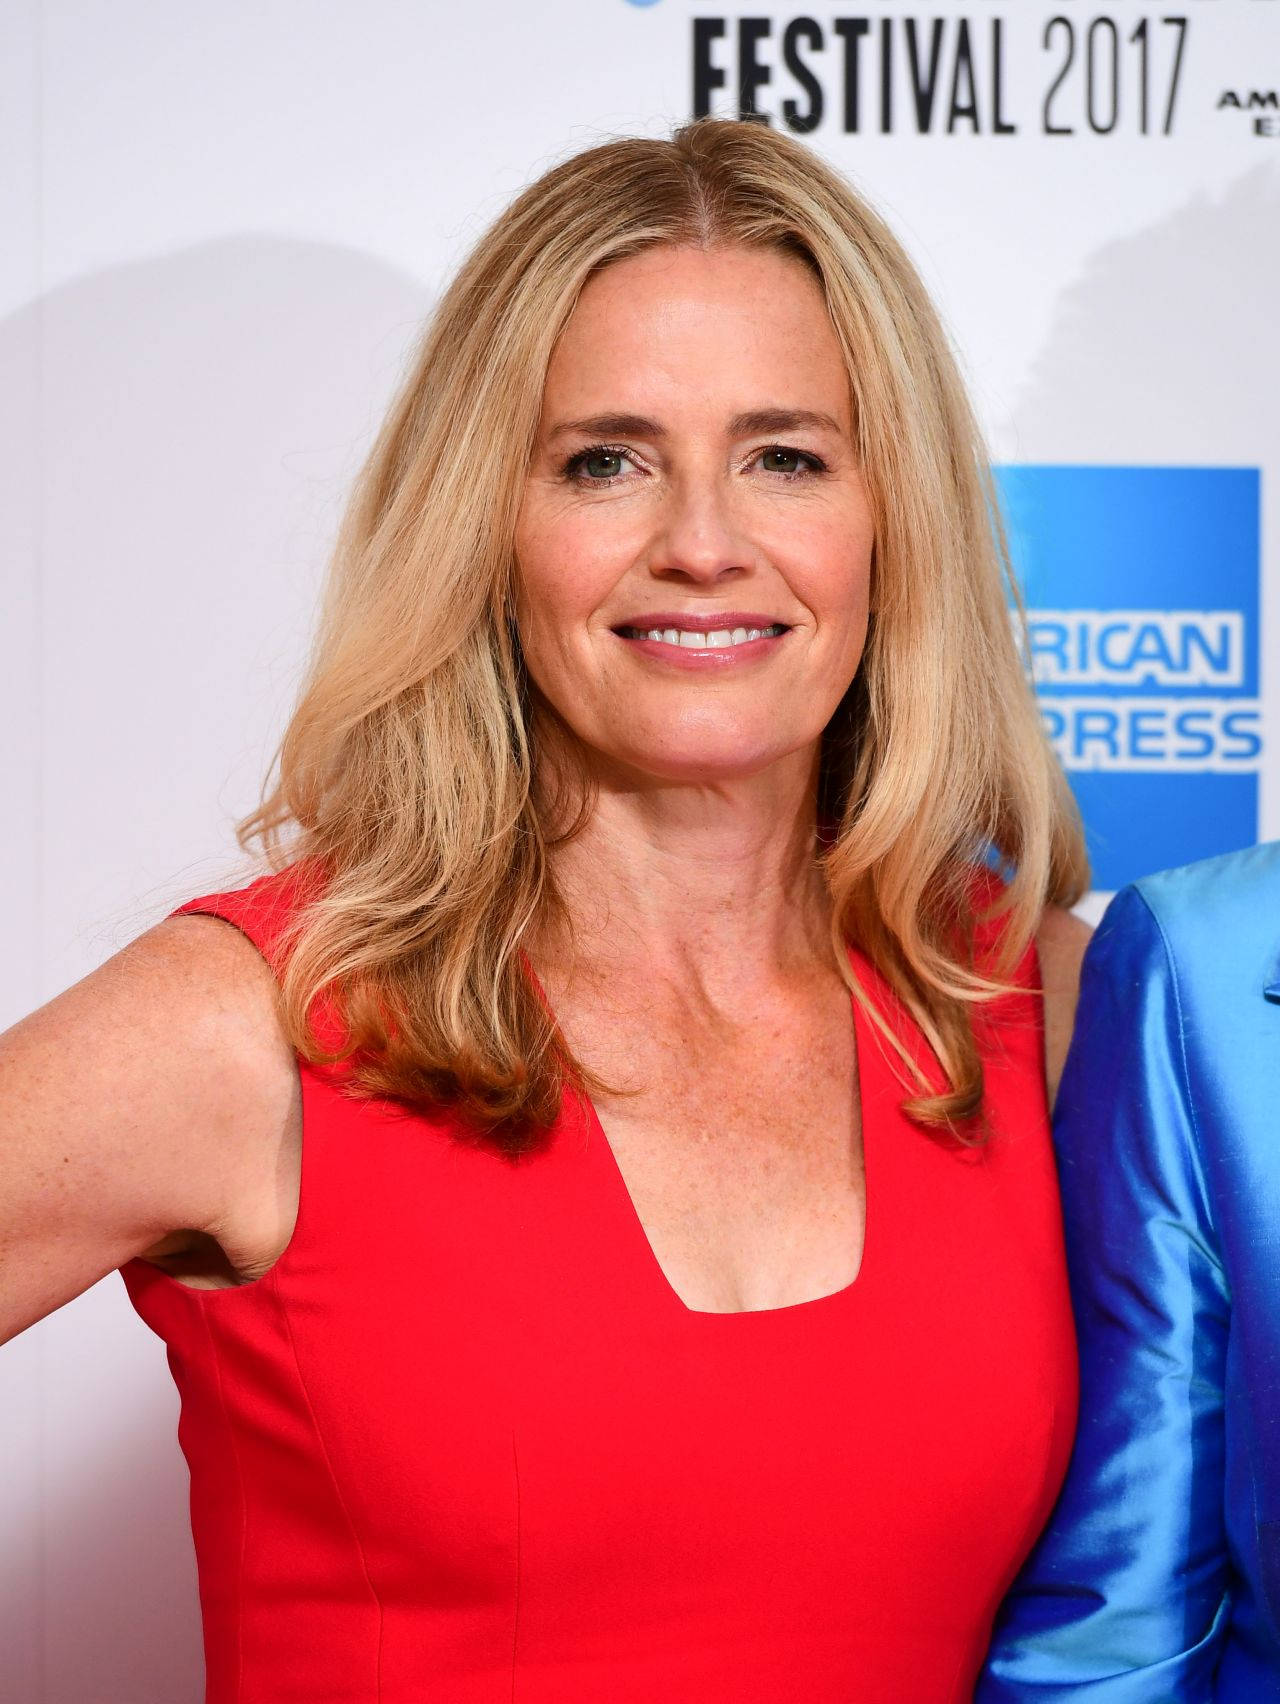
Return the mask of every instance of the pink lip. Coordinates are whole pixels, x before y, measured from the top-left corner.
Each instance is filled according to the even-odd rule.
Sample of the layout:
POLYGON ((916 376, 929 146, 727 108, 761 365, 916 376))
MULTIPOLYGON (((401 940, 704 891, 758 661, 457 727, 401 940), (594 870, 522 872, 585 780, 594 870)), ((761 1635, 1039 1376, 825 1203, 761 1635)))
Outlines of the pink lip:
POLYGON ((614 630, 632 652, 650 659, 668 669, 690 672, 719 671, 747 666, 766 657, 785 641, 790 631, 788 626, 762 614, 726 611, 715 615, 695 615, 666 612, 645 615, 616 625, 614 630), (702 649, 687 649, 659 640, 626 637, 618 629, 633 629, 646 632, 658 629, 705 632, 737 627, 761 629, 780 625, 785 631, 735 645, 702 649))

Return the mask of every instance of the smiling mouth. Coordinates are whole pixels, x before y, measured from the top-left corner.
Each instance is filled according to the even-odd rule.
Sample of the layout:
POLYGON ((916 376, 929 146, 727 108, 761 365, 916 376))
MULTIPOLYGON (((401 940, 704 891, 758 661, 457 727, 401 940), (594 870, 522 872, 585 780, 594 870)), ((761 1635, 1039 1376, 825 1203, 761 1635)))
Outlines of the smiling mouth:
POLYGON ((672 626, 645 628, 634 626, 619 626, 613 630, 623 639, 661 643, 687 650, 728 649, 753 642, 782 636, 788 629, 785 624, 773 623, 760 626, 738 626, 707 629, 696 629, 672 626))

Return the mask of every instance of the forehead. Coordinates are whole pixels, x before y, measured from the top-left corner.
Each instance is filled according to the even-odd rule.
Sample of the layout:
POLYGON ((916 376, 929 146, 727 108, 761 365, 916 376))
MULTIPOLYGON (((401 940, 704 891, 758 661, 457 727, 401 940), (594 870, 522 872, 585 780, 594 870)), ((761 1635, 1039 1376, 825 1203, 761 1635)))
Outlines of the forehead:
POLYGON ((593 412, 604 409, 673 407, 697 398, 736 410, 767 403, 820 410, 848 420, 848 381, 842 354, 817 276, 801 259, 777 250, 723 247, 660 247, 612 263, 588 279, 556 346, 548 369, 544 402, 548 411, 593 412))

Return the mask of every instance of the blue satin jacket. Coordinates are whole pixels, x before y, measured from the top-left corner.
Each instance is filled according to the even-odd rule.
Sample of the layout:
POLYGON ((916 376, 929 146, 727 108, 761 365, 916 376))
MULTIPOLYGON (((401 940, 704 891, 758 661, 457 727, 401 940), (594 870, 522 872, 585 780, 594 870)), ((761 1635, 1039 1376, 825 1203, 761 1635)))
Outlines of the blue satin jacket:
POLYGON ((1280 1704, 1280 845, 1267 845, 1145 879, 1116 895, 1086 955, 1077 1023, 1054 1118, 1081 1357, 1081 1421, 1066 1485, 1051 1522, 1004 1606, 974 1704, 1067 1700, 1090 1704, 1280 1704))

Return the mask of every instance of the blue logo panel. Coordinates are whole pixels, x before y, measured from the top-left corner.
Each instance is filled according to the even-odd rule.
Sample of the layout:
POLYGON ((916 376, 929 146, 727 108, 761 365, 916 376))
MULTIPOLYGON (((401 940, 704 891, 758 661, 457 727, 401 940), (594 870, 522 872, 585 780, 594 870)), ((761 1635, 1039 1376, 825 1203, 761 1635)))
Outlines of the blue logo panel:
POLYGON ((1258 469, 1017 465, 995 469, 1009 530, 1011 555, 1028 607, 1032 664, 1044 719, 1083 812, 1097 889, 1112 890, 1154 870, 1250 845, 1257 839, 1258 775, 1262 752, 1258 698, 1259 478, 1258 469))

